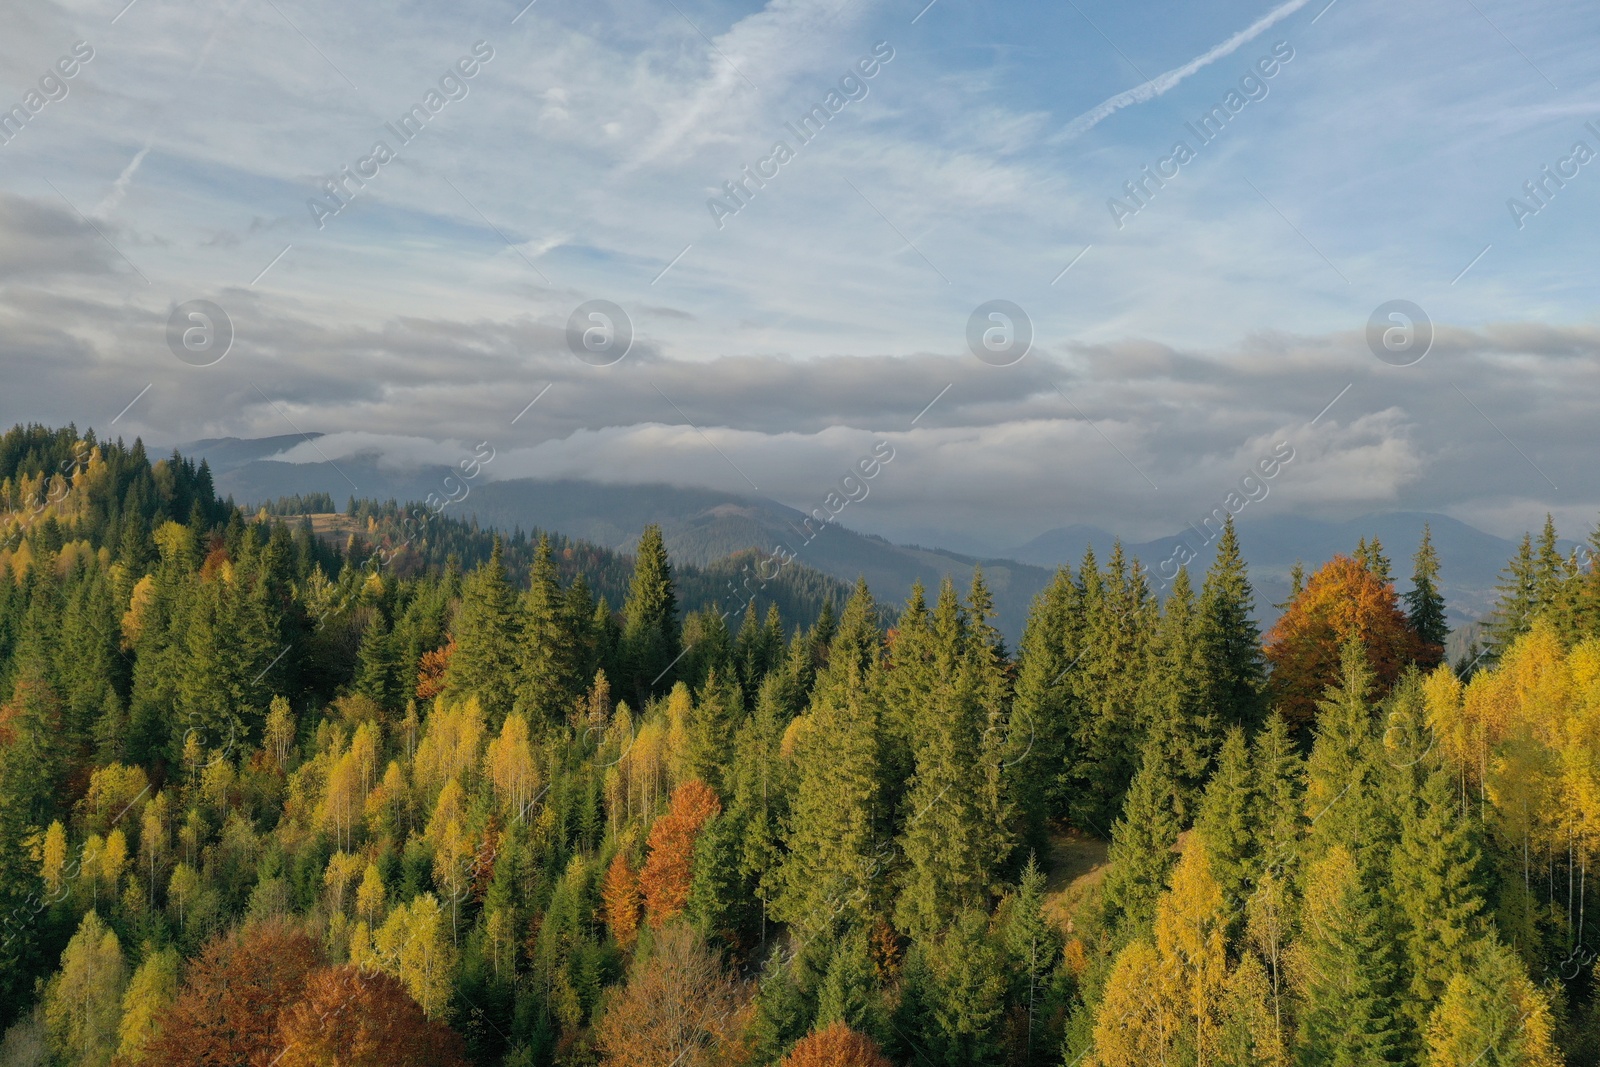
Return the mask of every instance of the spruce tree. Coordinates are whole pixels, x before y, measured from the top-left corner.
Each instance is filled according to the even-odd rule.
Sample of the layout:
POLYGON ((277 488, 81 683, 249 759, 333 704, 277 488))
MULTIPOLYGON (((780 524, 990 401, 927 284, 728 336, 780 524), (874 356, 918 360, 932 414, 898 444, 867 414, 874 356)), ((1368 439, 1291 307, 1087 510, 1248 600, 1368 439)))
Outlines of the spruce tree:
POLYGON ((536 548, 528 590, 521 596, 519 638, 517 643, 516 704, 535 724, 553 725, 563 720, 581 683, 578 671, 579 650, 573 642, 574 620, 568 614, 564 597, 559 585, 548 535, 541 534, 536 548))
POLYGON ((1012 779, 1011 792, 1020 806, 1025 843, 1037 851, 1047 846, 1048 820, 1065 815, 1066 800, 1060 785, 1076 725, 1073 719, 1075 704, 1066 677, 1080 655, 1078 628, 1078 591, 1068 567, 1059 568, 1049 585, 1034 600, 1023 633, 1012 713, 1013 722, 1027 729, 1031 745, 1008 769, 1012 779))
POLYGON ((896 909, 897 925, 920 938, 938 931, 948 916, 966 906, 980 903, 992 877, 992 838, 1004 830, 985 818, 981 763, 984 720, 977 670, 965 653, 966 621, 949 579, 945 580, 934 616, 935 675, 916 728, 915 770, 905 802, 906 818, 900 841, 908 863, 896 909))
POLYGON ((1351 640, 1342 649, 1340 684, 1329 688, 1319 707, 1315 741, 1307 764, 1306 815, 1310 822, 1307 848, 1310 859, 1318 859, 1336 845, 1351 851, 1365 877, 1381 868, 1393 836, 1394 813, 1381 795, 1379 765, 1388 766, 1377 749, 1372 703, 1374 678, 1361 643, 1351 640))
POLYGON ((659 525, 651 524, 645 528, 638 547, 628 595, 623 608, 625 623, 621 638, 621 659, 626 674, 622 686, 633 694, 641 708, 648 696, 669 689, 674 679, 673 670, 680 653, 680 624, 673 576, 659 525))
POLYGON ((1159 761, 1147 759, 1138 771, 1127 794, 1123 814, 1113 826, 1108 868, 1103 885, 1103 913, 1106 924, 1124 940, 1145 935, 1154 919, 1157 902, 1176 859, 1174 850, 1180 830, 1173 808, 1173 787, 1159 761))
POLYGON ((1146 728, 1152 753, 1169 768, 1176 790, 1177 812, 1181 823, 1192 823, 1202 787, 1211 770, 1226 729, 1215 707, 1206 702, 1207 678, 1199 635, 1200 623, 1186 569, 1179 569, 1156 634, 1152 668, 1146 680, 1150 691, 1145 699, 1150 718, 1146 728))
POLYGON ((1311 867, 1307 880, 1302 957, 1306 988, 1300 1011, 1301 1063, 1308 1067, 1370 1067, 1401 1062, 1402 1025, 1397 998, 1398 975, 1393 958, 1393 947, 1379 895, 1363 882, 1350 851, 1338 845, 1311 867))
POLYGON ((1044 911, 1047 878, 1031 853, 1011 902, 1002 933, 1016 973, 1016 1000, 1027 1009, 1027 1030, 1024 1062, 1035 1063, 1035 1049, 1045 1052, 1044 1042, 1036 1037, 1055 967, 1062 950, 1061 933, 1044 911))
POLYGON ((881 722, 870 694, 876 682, 876 609, 863 581, 849 602, 828 654, 828 665, 817 682, 810 710, 800 724, 795 753, 797 777, 787 843, 788 853, 773 914, 807 937, 829 931, 838 920, 863 922, 883 909, 883 879, 892 851, 881 836, 886 824, 881 775, 881 722))
POLYGON ((1282 716, 1275 712, 1269 717, 1267 725, 1253 740, 1251 755, 1252 794, 1252 835, 1258 855, 1255 877, 1268 872, 1283 877, 1297 858, 1304 826, 1304 761, 1282 716))
POLYGON ((362 634, 359 649, 355 691, 370 698, 385 710, 395 710, 400 702, 401 691, 397 658, 393 645, 393 639, 381 609, 374 609, 372 619, 362 634))
POLYGON ((1519 545, 1518 552, 1502 572, 1502 579, 1496 588, 1498 595, 1495 607, 1485 622, 1488 650, 1484 656, 1491 664, 1499 658, 1515 639, 1528 629, 1538 606, 1538 580, 1530 535, 1525 534, 1519 545))
POLYGON ((1354 557, 1382 584, 1388 584, 1391 580, 1391 562, 1383 552, 1380 540, 1375 535, 1370 542, 1365 538, 1360 539, 1354 557))
POLYGON ((446 673, 446 689, 459 698, 477 695, 492 728, 496 728, 514 703, 519 638, 514 594, 504 570, 501 539, 496 535, 489 560, 477 568, 463 588, 462 599, 451 626, 456 645, 446 673))
POLYGON ((1451 774, 1441 766, 1427 776, 1417 801, 1406 808, 1401 820, 1401 836, 1392 856, 1390 880, 1402 930, 1409 995, 1406 1006, 1414 1031, 1419 1048, 1429 1014, 1443 995, 1451 977, 1465 969, 1472 946, 1486 934, 1480 856, 1469 825, 1460 810, 1451 774))
POLYGON ((1222 745, 1217 770, 1208 783, 1195 822, 1195 830, 1211 858, 1211 870, 1221 889, 1231 914, 1237 918, 1242 917, 1243 904, 1253 887, 1254 860, 1258 846, 1254 814, 1257 803, 1253 786, 1250 753, 1241 728, 1233 727, 1222 745))
POLYGON ((1445 642, 1450 630, 1445 618, 1445 601, 1438 588, 1439 562, 1431 541, 1431 531, 1425 523, 1421 541, 1413 561, 1412 589, 1403 594, 1409 624, 1425 647, 1424 653, 1417 661, 1419 666, 1426 670, 1436 666, 1443 660, 1445 642))
POLYGON ((1205 700, 1221 717, 1224 725, 1237 724, 1251 730, 1260 724, 1264 714, 1265 662, 1260 644, 1260 632, 1255 622, 1253 592, 1240 551, 1231 515, 1218 542, 1216 556, 1207 572, 1199 603, 1199 638, 1207 668, 1208 689, 1205 700))

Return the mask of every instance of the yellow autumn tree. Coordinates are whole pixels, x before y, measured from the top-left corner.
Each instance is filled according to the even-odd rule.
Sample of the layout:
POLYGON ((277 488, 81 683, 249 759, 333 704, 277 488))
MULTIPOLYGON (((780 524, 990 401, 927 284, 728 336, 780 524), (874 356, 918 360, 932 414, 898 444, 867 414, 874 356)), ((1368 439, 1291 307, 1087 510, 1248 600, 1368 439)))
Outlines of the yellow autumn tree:
POLYGON ((1164 974, 1173 985, 1186 1015, 1182 1027, 1187 1044, 1193 1049, 1198 1067, 1207 1067, 1215 1058, 1223 1004, 1228 982, 1225 928, 1228 917, 1221 889, 1212 874, 1210 859, 1198 836, 1189 843, 1171 877, 1171 887, 1159 900, 1154 926, 1158 957, 1164 974))
POLYGON ((356 895, 357 914, 370 926, 375 924, 384 911, 386 891, 378 866, 374 863, 369 863, 366 867, 356 895))
POLYGON ((176 949, 170 947, 157 951, 148 951, 144 960, 134 972, 122 999, 117 1059, 136 1064, 145 1062, 147 1045, 160 1034, 165 1017, 178 994, 179 956, 176 949))
POLYGON ((503 812, 516 822, 523 821, 539 788, 538 768, 533 756, 527 719, 519 712, 513 712, 507 716, 499 736, 489 744, 486 754, 486 769, 503 812))
POLYGON ((116 934, 104 925, 94 910, 87 912, 61 957, 61 968, 47 985, 44 1000, 44 1014, 53 1047, 61 1062, 99 1067, 108 1064, 117 1047, 118 1025, 127 976, 122 952, 116 934))
POLYGON ((1468 971, 1453 977, 1428 1022, 1425 1067, 1469 1067, 1490 1062, 1500 1067, 1560 1067, 1564 1060, 1555 1044, 1553 1018, 1547 994, 1531 981, 1516 954, 1494 940, 1482 943, 1468 971))
POLYGON ((67 841, 64 828, 60 820, 55 820, 48 826, 42 845, 41 876, 49 893, 54 896, 60 892, 63 887, 66 875, 67 841))
POLYGON ((455 961, 455 950, 447 928, 447 921, 436 897, 429 892, 391 910, 389 917, 373 938, 375 956, 384 970, 400 979, 430 1019, 442 1018, 449 1004, 455 961))

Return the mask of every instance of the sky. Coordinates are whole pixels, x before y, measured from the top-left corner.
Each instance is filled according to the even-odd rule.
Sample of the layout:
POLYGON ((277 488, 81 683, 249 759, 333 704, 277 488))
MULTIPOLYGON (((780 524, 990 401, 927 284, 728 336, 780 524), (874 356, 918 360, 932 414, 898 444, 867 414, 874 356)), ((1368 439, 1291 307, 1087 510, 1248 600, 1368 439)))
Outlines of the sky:
POLYGON ((1508 536, 1555 516, 1564 534, 1582 536, 1600 512, 1592 426, 1600 402, 1593 238, 1600 215, 1600 7, 1501 0, 979 3, 975 0, 534 0, 328 5, 296 0, 39 0, 9 10, 0 50, 0 422, 67 423, 159 447, 218 436, 324 435, 285 454, 305 463, 376 451, 395 464, 452 464, 493 450, 481 476, 664 482, 760 495, 810 511, 874 449, 893 453, 846 524, 896 539, 1004 550, 1051 528, 1085 522, 1140 540, 1169 533, 1224 503, 1248 475, 1249 513, 1339 518, 1396 509, 1438 511, 1508 536))

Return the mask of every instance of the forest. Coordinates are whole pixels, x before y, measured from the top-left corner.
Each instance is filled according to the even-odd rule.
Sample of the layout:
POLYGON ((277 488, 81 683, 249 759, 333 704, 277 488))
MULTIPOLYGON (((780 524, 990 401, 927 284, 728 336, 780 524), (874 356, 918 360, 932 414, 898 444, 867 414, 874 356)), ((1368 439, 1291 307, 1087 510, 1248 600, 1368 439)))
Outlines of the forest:
POLYGON ((26 426, 0 435, 0 1065, 799 1066, 1529 1067, 1600 1064, 1595 937, 1585 928, 1588 856, 1600 856, 1600 572, 1589 553, 1562 550, 1551 520, 1510 559, 1482 647, 1449 664, 1439 560, 1426 533, 1401 583, 1376 538, 1295 573, 1291 595, 1266 633, 1231 523, 1208 570, 1158 598, 1122 547, 1059 570, 1008 649, 981 569, 963 589, 852 590, 796 565, 747 602, 728 593, 755 555, 702 570, 674 565, 653 526, 630 558, 549 533, 497 532, 386 502, 350 501, 339 537, 312 528, 325 494, 245 510, 217 496, 207 465, 66 429, 26 426))

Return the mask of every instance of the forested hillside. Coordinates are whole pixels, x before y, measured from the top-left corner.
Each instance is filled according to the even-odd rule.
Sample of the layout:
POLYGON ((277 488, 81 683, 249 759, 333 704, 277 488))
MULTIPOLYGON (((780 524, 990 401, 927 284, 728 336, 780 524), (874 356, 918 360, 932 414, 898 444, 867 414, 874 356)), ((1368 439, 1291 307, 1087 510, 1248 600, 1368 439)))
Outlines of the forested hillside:
POLYGON ((672 564, 658 528, 645 528, 632 560, 551 534, 500 536, 409 507, 354 503, 343 537, 318 536, 297 512, 327 499, 291 500, 249 516, 216 497, 207 467, 61 431, 27 428, 0 437, 0 1065, 855 1065, 1521 1065, 1596 1064, 1600 1042, 1586 910, 1588 854, 1600 854, 1600 570, 1558 551, 1552 526, 1510 563, 1489 649, 1450 666, 1438 560, 1425 536, 1402 594, 1375 538, 1296 578, 1282 617, 1262 636, 1231 525, 1208 572, 1159 601, 1121 548, 1056 572, 1014 650, 1001 639, 982 570, 965 589, 853 590, 837 610, 826 579, 752 559, 697 573, 672 564), (1092 837, 1110 840, 1109 863, 1069 883, 1062 856, 1092 837))

